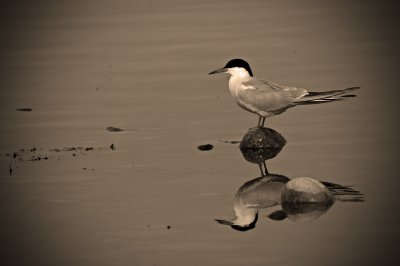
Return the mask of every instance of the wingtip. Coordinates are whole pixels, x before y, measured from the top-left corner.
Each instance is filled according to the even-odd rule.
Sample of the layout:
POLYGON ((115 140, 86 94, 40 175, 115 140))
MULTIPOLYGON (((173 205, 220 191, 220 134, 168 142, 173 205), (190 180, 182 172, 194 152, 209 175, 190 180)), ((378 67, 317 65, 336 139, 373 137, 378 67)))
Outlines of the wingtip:
POLYGON ((361 89, 361 87, 359 86, 354 86, 356 87, 351 87, 344 90, 348 91, 351 91, 361 89))

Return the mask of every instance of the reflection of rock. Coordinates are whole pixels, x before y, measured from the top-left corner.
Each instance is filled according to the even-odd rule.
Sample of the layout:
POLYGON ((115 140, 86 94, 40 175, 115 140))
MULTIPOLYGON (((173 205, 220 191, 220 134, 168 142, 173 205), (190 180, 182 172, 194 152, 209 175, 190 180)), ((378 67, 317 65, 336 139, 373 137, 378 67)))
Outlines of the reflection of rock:
POLYGON ((240 145, 240 149, 245 159, 250 162, 254 163, 259 164, 267 160, 275 157, 282 149, 286 143, 285 138, 281 134, 274 130, 269 128, 257 128, 251 128, 244 136, 242 140, 240 145))
POLYGON ((319 217, 327 211, 333 205, 334 201, 327 201, 329 202, 308 203, 304 203, 296 202, 298 203, 286 202, 282 202, 282 208, 285 213, 287 218, 293 221, 298 222, 310 221, 315 219, 319 217))

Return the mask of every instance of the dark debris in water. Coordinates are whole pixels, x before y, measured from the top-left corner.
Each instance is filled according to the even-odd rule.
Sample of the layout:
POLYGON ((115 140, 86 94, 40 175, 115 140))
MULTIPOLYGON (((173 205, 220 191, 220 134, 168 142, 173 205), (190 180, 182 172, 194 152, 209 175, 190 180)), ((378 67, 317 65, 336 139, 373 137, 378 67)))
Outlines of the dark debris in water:
POLYGON ((17 108, 16 111, 31 112, 32 110, 32 108, 17 108))
POLYGON ((158 225, 154 226, 154 225, 147 224, 146 226, 149 230, 150 228, 159 230, 161 229, 165 229, 169 230, 173 228, 172 227, 171 225, 158 225))
POLYGON ((107 131, 112 132, 120 132, 125 131, 123 129, 115 127, 109 126, 111 127, 107 127, 107 131))
POLYGON ((241 142, 242 141, 232 140, 219 140, 220 142, 230 144, 240 144, 241 142))
POLYGON ((20 163, 27 162, 35 162, 48 161, 52 159, 57 159, 58 161, 62 158, 66 156, 71 156, 75 158, 84 155, 85 157, 88 153, 106 150, 115 150, 116 148, 114 144, 109 145, 111 146, 101 147, 85 147, 81 146, 46 149, 33 147, 34 148, 26 148, 20 149, 14 152, 10 152, 5 154, 6 157, 10 157, 9 169, 8 169, 10 176, 15 171, 16 165, 19 161, 20 163))
POLYGON ((203 145, 199 145, 197 148, 198 150, 203 151, 208 151, 213 149, 215 147, 211 144, 205 144, 203 145))

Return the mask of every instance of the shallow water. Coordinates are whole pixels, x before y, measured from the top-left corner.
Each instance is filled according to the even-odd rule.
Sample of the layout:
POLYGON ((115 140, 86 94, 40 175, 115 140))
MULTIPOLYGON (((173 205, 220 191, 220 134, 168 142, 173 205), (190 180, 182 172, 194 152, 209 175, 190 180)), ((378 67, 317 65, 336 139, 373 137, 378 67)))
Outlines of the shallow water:
POLYGON ((1 73, 1 169, 0 190, 2 260, 11 265, 366 265, 397 264, 397 244, 400 234, 399 202, 397 195, 399 183, 395 170, 398 125, 396 117, 399 80, 395 63, 399 45, 393 8, 364 2, 321 4, 316 1, 297 2, 293 1, 173 1, 90 1, 64 4, 43 1, 5 8, 2 12, 0 63, 1 73), (337 202, 319 218, 309 222, 275 221, 268 218, 269 210, 261 210, 256 227, 246 232, 238 232, 213 220, 234 218, 233 199, 238 187, 261 175, 258 166, 245 161, 237 145, 223 141, 239 141, 249 128, 256 125, 257 117, 236 107, 227 90, 226 77, 206 75, 210 71, 223 66, 229 58, 244 58, 250 62, 255 76, 269 79, 282 84, 322 90, 361 86, 357 98, 330 104, 297 107, 267 121, 267 125, 281 133, 288 142, 277 157, 268 161, 268 171, 293 178, 303 176, 354 187, 365 194, 366 202, 337 202), (212 151, 199 151, 196 147, 203 144, 214 144, 212 151), (121 128, 122 132, 107 132, 109 126, 121 128), (72 147, 84 147, 83 151, 61 151, 72 147), (14 152, 24 157, 23 161, 11 158, 14 152), (38 161, 29 161, 33 156, 49 157, 38 161), (32 112, 19 112, 16 108, 32 108, 32 112))

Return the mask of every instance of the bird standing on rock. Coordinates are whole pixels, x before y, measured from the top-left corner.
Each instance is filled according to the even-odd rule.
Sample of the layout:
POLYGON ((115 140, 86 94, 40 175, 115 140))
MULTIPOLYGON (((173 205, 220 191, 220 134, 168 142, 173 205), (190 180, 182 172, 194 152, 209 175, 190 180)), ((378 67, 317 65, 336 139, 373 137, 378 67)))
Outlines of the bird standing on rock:
POLYGON ((322 92, 310 92, 305 89, 280 85, 267 80, 258 79, 254 77, 249 64, 244 59, 232 59, 222 68, 213 71, 208 74, 226 73, 230 74, 229 85, 229 90, 236 103, 241 107, 246 110, 259 115, 258 127, 264 127, 265 118, 280 114, 287 110, 288 108, 300 105, 323 103, 346 99, 348 97, 353 97, 356 95, 348 95, 348 93, 360 88, 361 87, 353 87, 340 90, 334 90, 322 92))

